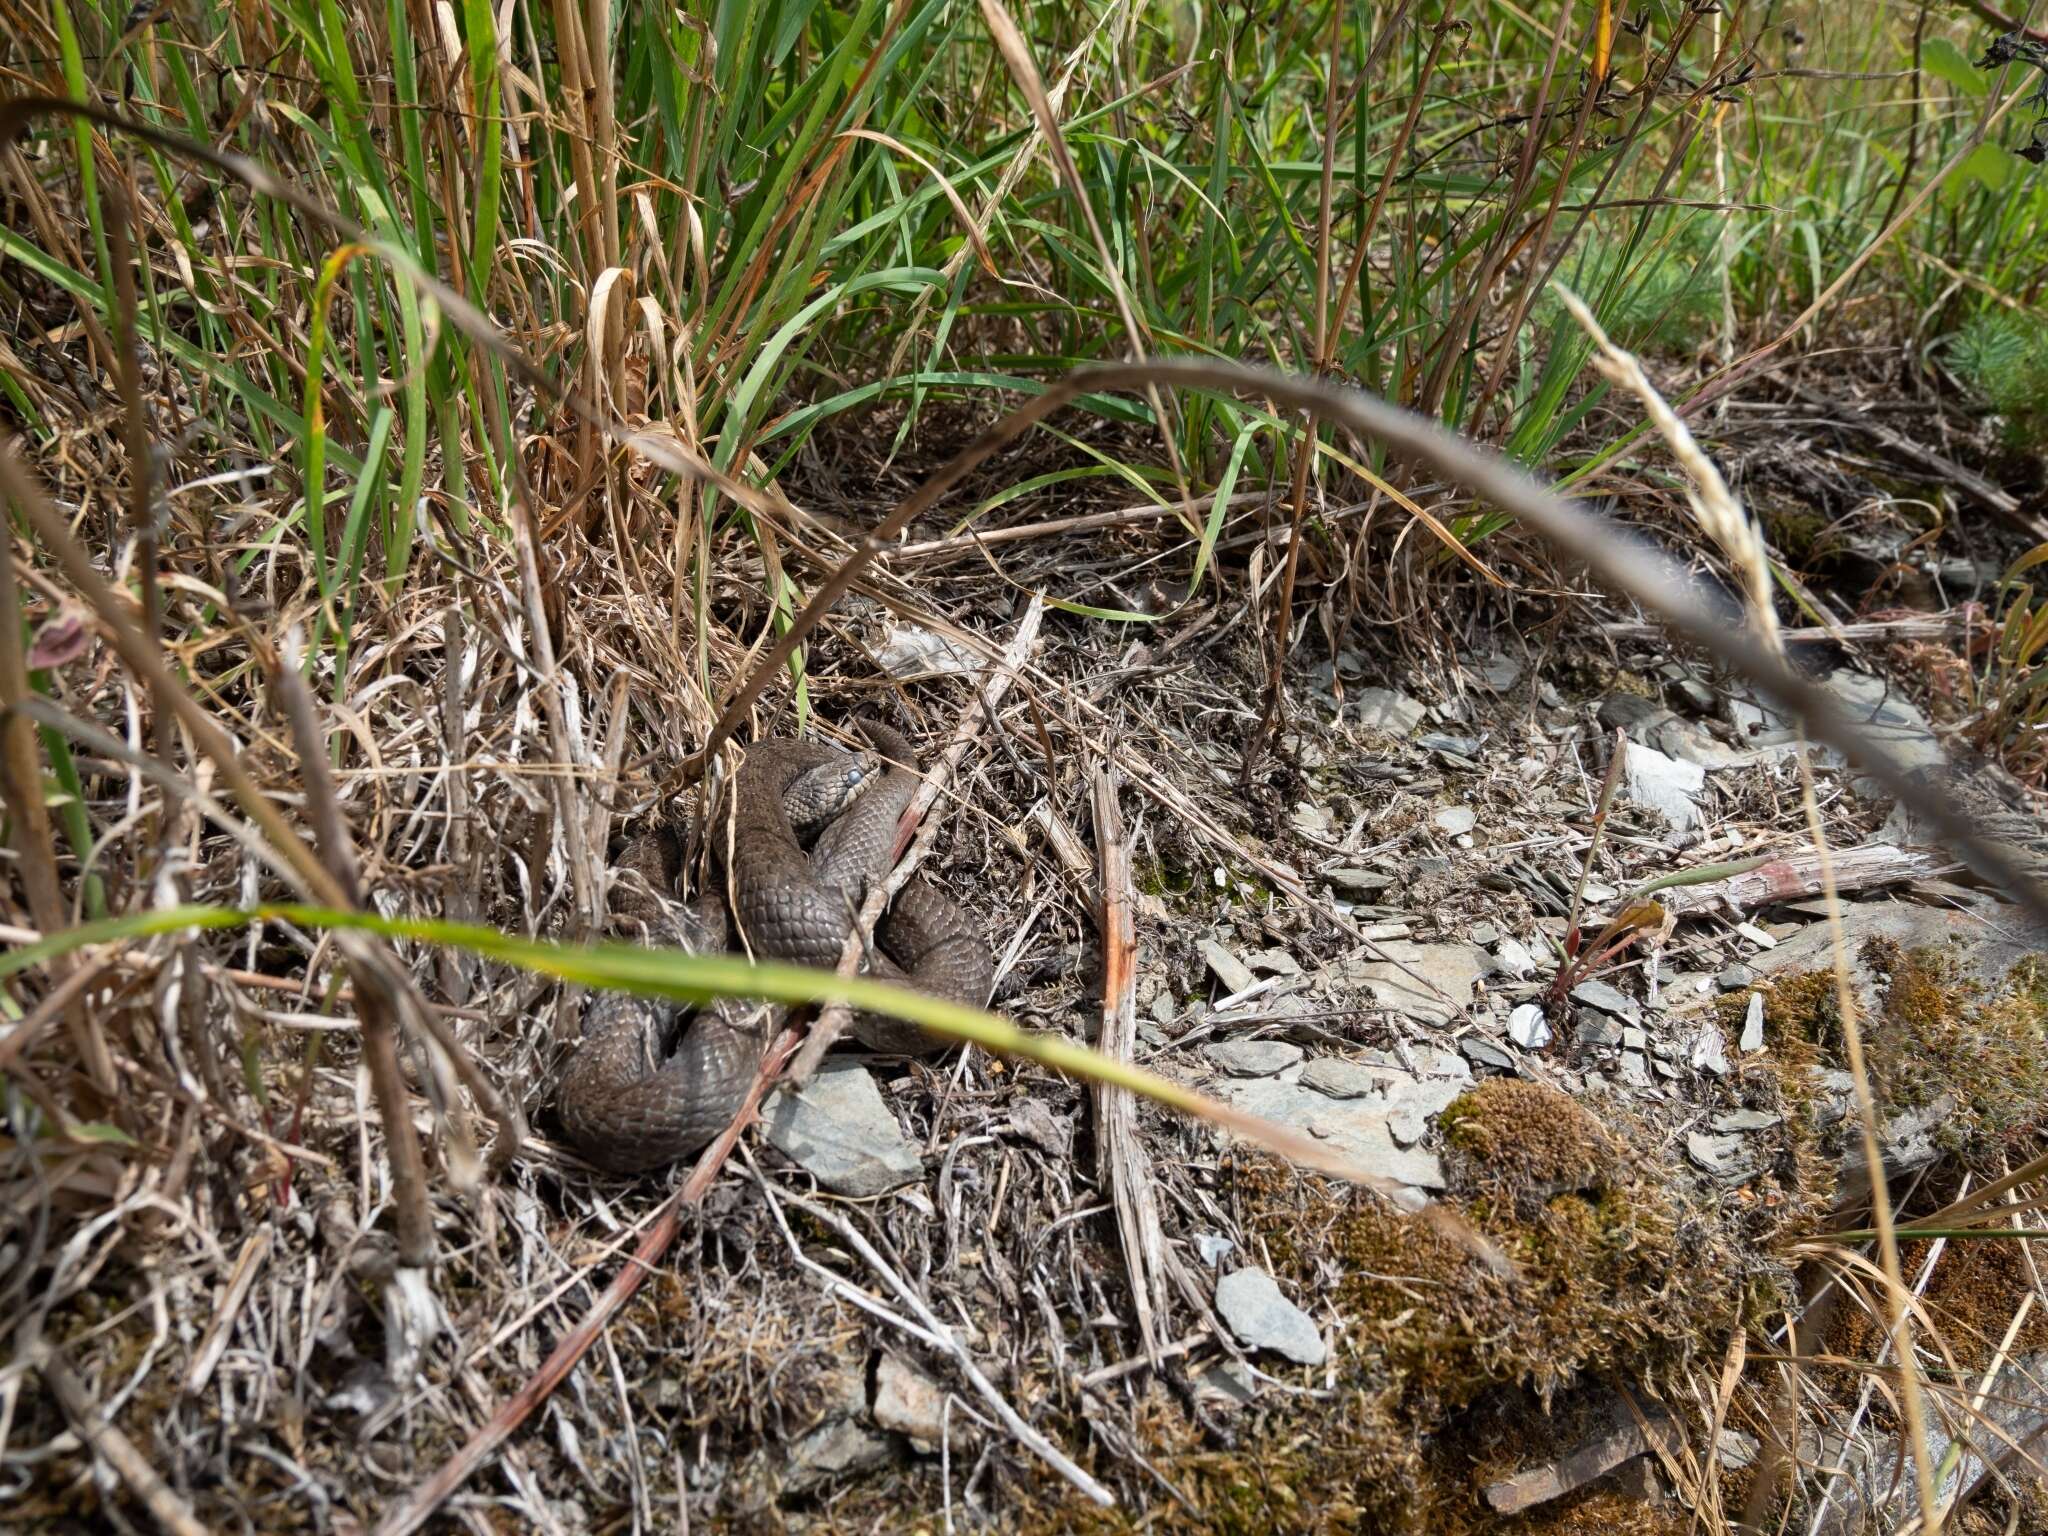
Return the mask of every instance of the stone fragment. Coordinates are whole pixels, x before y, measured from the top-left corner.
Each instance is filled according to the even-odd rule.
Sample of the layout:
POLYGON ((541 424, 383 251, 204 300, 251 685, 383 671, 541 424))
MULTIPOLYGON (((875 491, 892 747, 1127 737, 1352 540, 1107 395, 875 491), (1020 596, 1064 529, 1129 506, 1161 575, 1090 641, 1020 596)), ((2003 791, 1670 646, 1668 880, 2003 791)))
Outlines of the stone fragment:
POLYGON ((1234 995, 1251 987, 1256 979, 1246 965, 1222 945, 1213 939, 1204 939, 1196 946, 1204 961, 1222 986, 1226 995, 1234 995))
POLYGON ((1765 1010, 1763 994, 1754 991, 1750 996, 1738 1045, 1740 1051, 1745 1054, 1752 1054, 1763 1050, 1765 1045, 1765 1010))
POLYGON ((1324 871, 1322 877, 1332 889, 1354 898, 1368 897, 1381 893, 1394 883, 1394 875, 1381 871, 1352 867, 1338 867, 1324 871))
POLYGON ((1437 829, 1447 835, 1456 836, 1471 832, 1476 825, 1477 815, 1470 807, 1454 806, 1437 810, 1432 819, 1437 829))
POLYGON ((1300 1364, 1312 1366, 1324 1363, 1328 1351, 1312 1319, 1284 1297, 1273 1279, 1263 1271, 1249 1267, 1232 1272, 1219 1281, 1216 1292, 1216 1308, 1238 1339, 1248 1347, 1270 1349, 1300 1364))
POLYGON ((1220 1041, 1207 1046, 1203 1054, 1221 1069, 1235 1077, 1251 1078, 1272 1076, 1298 1063, 1304 1054, 1300 1046, 1284 1041, 1268 1039, 1220 1041))
POLYGON ((1349 704, 1360 725, 1396 737, 1405 738, 1413 733, 1425 717, 1425 707, 1418 701, 1403 693, 1379 688, 1363 688, 1350 695, 1349 704))
POLYGON ((922 1177, 923 1165, 917 1147, 907 1139, 868 1069, 854 1063, 831 1063, 821 1068, 801 1091, 777 1090, 764 1105, 762 1115, 769 1143, 816 1178, 822 1187, 835 1193, 862 1199, 880 1195, 922 1177))
POLYGON ((1525 1049, 1541 1049, 1551 1043, 1553 1035, 1542 1006, 1533 1002, 1525 1002, 1512 1010, 1508 1023, 1509 1036, 1515 1044, 1525 1049))
POLYGON ((1729 1069, 1724 1038, 1718 1026, 1709 1021, 1703 1025, 1693 1040, 1689 1061, 1693 1069, 1714 1076, 1725 1076, 1729 1069))
POLYGON ((1538 968, 1538 961, 1528 948, 1512 936, 1500 940, 1493 952, 1496 967, 1503 974, 1518 980, 1525 979, 1533 975, 1538 968))
POLYGON ((893 1351, 884 1352, 877 1365, 872 1415, 880 1429, 909 1436, 921 1448, 935 1448, 945 1432, 945 1389, 917 1365, 893 1351))
POLYGON ((1674 831, 1691 830, 1702 818, 1697 800, 1705 786, 1704 770, 1696 763, 1682 762, 1631 739, 1625 743, 1621 795, 1627 800, 1659 812, 1674 831))
POLYGON ((1396 940, 1380 946, 1385 959, 1356 959, 1345 966, 1346 976, 1368 987, 1377 1003, 1424 1024, 1439 1025, 1451 1022, 1471 1000, 1475 984, 1483 977, 1488 963, 1485 951, 1468 944, 1420 944, 1396 940))
POLYGON ((1716 1131, 1726 1134, 1744 1134, 1771 1128, 1782 1122, 1782 1116, 1772 1112, 1745 1108, 1716 1116, 1712 1123, 1716 1131))
POLYGON ((1593 979, 1578 983, 1571 991, 1573 1000, 1631 1023, 1640 1024, 1643 1017, 1640 1003, 1606 982, 1593 979))

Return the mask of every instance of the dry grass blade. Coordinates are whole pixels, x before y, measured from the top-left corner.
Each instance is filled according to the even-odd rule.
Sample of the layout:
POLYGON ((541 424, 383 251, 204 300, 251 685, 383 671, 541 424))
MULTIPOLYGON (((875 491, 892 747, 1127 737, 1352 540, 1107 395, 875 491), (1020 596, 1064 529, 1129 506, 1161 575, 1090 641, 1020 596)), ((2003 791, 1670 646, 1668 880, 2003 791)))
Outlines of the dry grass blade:
POLYGON ((61 1351, 43 1340, 30 1348, 30 1357, 72 1424, 74 1432, 117 1477, 170 1536, 210 1536, 209 1528, 195 1516, 189 1504, 155 1471, 149 1456, 115 1425, 107 1421, 86 1387, 73 1371, 61 1351))
MULTIPOLYGON (((1098 1177, 1110 1190, 1134 1304, 1136 1324, 1146 1357, 1156 1366, 1161 1358, 1156 1318, 1166 1311, 1163 1273, 1167 1257, 1149 1166, 1137 1136, 1134 1100, 1099 1086, 1095 1093, 1098 1177)), ((1100 882, 1100 918, 1103 961, 1101 1050, 1127 1061, 1135 1048, 1137 963, 1130 851, 1117 802, 1117 783, 1113 769, 1099 764, 1090 780, 1100 882)))

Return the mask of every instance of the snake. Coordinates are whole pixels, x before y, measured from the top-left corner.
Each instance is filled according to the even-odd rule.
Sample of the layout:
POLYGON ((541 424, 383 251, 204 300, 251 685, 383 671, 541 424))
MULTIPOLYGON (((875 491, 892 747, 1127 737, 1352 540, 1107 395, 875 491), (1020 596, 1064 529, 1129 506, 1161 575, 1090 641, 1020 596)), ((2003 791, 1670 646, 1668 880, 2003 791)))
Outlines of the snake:
MULTIPOLYGON (((641 833, 618 858, 615 903, 622 928, 637 928, 645 940, 700 954, 726 952, 742 944, 757 957, 834 971, 868 890, 893 863, 898 826, 922 779, 914 747, 901 733, 877 720, 856 722, 873 749, 850 751, 821 742, 769 737, 749 746, 733 778, 730 817, 713 818, 711 887, 690 904, 673 902, 668 846, 656 833, 641 833)), ((768 1049, 773 1012, 759 1003, 726 998, 684 1021, 673 1004, 607 991, 591 1001, 581 1021, 581 1039, 560 1078, 555 1108, 571 1144, 591 1164, 612 1174, 648 1172, 694 1153, 716 1136, 739 1114, 768 1049)), ((904 884, 886 910, 862 959, 866 974, 974 1008, 985 1007, 995 978, 991 948, 960 905, 920 875, 904 884)), ((858 1010, 851 1025, 856 1040, 877 1051, 921 1055, 947 1043, 911 1024, 858 1010)))

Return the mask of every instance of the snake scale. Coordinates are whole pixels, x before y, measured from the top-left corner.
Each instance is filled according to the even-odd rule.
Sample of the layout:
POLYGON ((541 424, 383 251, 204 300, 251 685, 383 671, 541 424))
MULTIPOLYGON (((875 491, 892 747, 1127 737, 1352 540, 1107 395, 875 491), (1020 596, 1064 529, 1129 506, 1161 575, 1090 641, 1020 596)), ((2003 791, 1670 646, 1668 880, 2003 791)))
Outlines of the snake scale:
MULTIPOLYGON (((822 744, 773 737, 751 746, 734 778, 730 822, 714 821, 714 887, 687 907, 664 899, 674 887, 666 847, 655 834, 642 834, 622 852, 619 916, 654 941, 705 954, 737 948, 733 922, 756 957, 835 970, 857 908, 891 864, 897 827, 921 780, 912 744, 890 727, 864 719, 858 723, 874 751, 852 752, 822 744)), ((571 1142, 592 1164, 624 1174, 661 1167, 703 1147, 737 1115, 769 1045, 769 1011, 756 1003, 731 999, 701 1009, 677 1040, 674 1005, 610 992, 593 1000, 582 1022, 582 1040, 561 1079, 556 1108, 571 1142)), ((993 982, 993 955, 964 910, 920 876, 900 890, 878 926, 866 969, 872 975, 976 1008, 986 1005, 993 982)), ((885 1051, 921 1053, 944 1043, 909 1024, 856 1012, 852 1031, 863 1044, 885 1051)))

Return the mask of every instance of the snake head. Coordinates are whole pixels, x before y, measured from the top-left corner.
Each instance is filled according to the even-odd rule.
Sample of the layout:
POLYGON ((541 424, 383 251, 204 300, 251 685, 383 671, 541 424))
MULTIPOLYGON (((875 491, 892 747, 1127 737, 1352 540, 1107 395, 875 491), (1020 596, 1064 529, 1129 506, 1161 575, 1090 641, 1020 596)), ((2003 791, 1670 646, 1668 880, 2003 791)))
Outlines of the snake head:
POLYGON ((887 766, 874 752, 849 752, 817 765, 796 776, 784 794, 782 804, 799 839, 806 841, 843 813, 882 778, 887 766))

